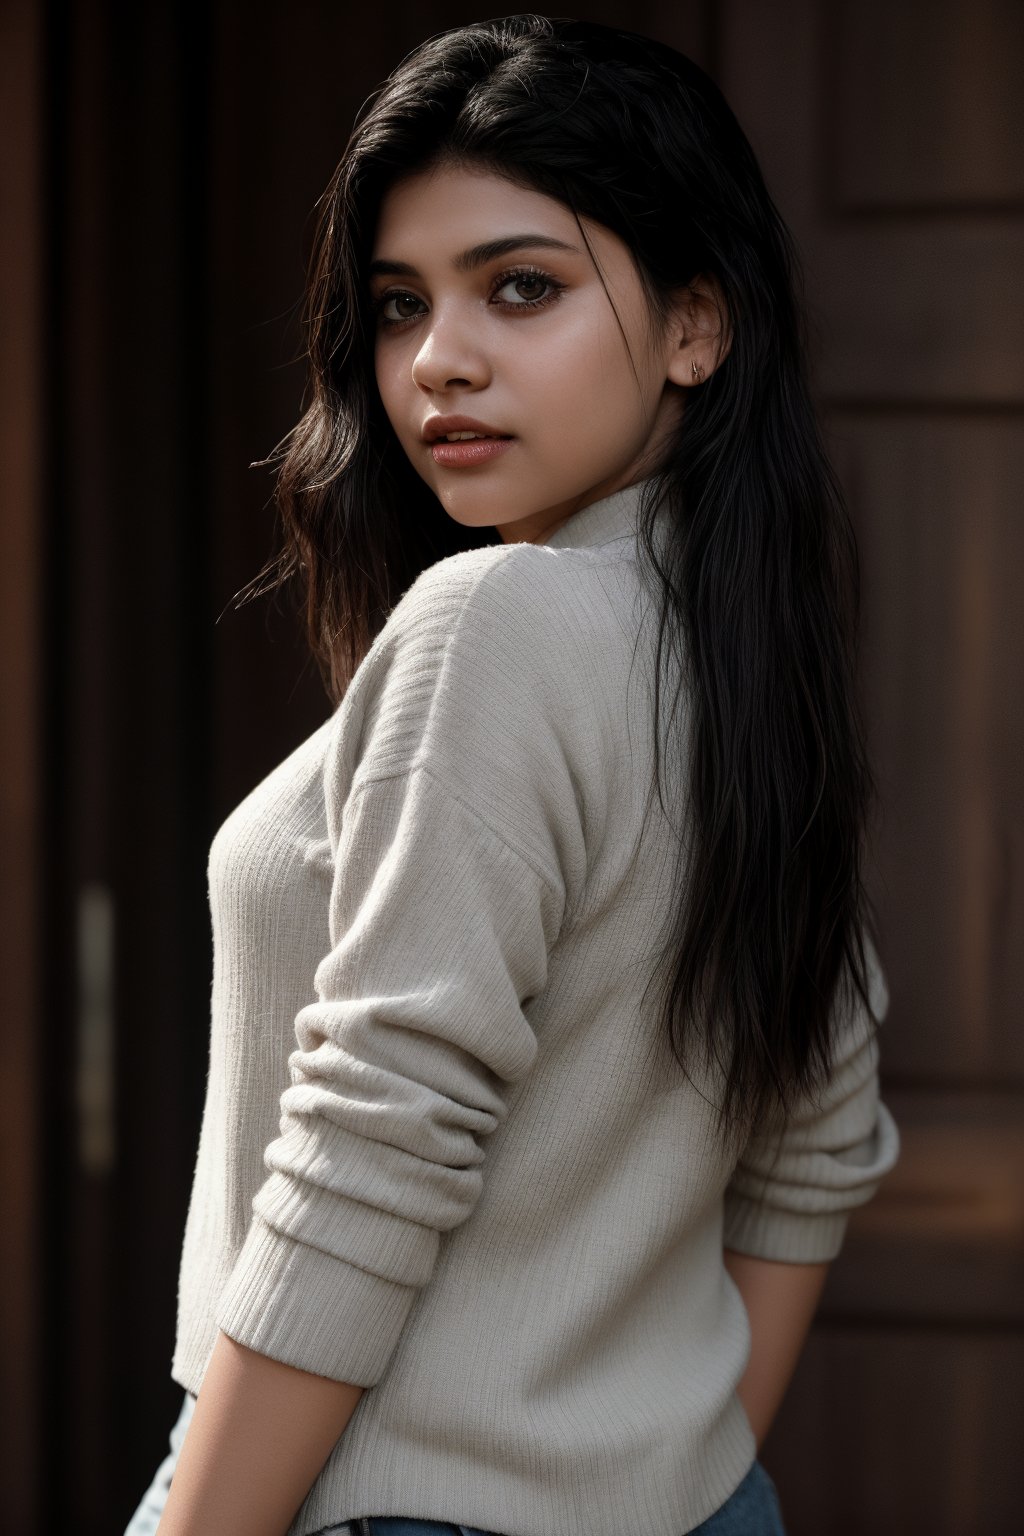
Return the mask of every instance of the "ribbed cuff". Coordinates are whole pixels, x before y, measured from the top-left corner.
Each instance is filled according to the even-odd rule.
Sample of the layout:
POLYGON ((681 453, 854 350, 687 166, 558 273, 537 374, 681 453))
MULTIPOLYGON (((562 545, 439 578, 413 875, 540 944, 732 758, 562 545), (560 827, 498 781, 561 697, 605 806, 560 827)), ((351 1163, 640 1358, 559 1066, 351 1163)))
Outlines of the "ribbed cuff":
POLYGON ((383 1278, 278 1232, 255 1214, 241 1251, 219 1298, 215 1314, 217 1326, 238 1343, 281 1362, 330 1379, 368 1387, 380 1380, 393 1353, 418 1290, 383 1278))
POLYGON ((725 1247, 754 1257, 781 1262, 810 1263, 832 1261, 841 1250, 850 1211, 810 1214, 787 1211, 733 1194, 726 1197, 723 1241, 725 1247))

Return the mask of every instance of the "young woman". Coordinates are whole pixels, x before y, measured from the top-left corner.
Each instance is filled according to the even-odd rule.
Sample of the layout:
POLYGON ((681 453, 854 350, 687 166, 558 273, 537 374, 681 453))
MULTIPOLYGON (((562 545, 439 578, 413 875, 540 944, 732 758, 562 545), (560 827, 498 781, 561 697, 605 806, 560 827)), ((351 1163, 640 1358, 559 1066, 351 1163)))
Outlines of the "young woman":
POLYGON ((276 577, 299 576, 333 712, 223 823, 210 850, 215 959, 210 1076, 182 1261, 174 1377, 186 1394, 168 1458, 129 1530, 171 1536, 308 1536, 329 1531, 388 1536, 590 1536, 779 1533, 782 1517, 757 1452, 786 1387, 850 1210, 868 1199, 897 1156, 898 1134, 878 1095, 876 1028, 887 1006, 860 873, 871 781, 854 696, 856 564, 852 533, 809 403, 793 247, 740 127, 710 78, 674 50, 626 31, 526 14, 445 31, 409 55, 363 108, 324 202, 308 298, 311 399, 284 452, 277 485, 287 534, 276 577))

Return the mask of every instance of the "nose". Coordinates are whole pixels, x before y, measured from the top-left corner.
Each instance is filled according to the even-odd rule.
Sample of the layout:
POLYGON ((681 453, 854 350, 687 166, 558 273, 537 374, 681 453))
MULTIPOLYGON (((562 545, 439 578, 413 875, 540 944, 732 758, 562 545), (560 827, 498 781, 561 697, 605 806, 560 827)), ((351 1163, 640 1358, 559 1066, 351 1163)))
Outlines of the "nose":
POLYGON ((478 319, 453 304, 443 309, 439 307, 427 318, 421 341, 412 362, 412 376, 414 383, 425 391, 441 393, 455 385, 481 388, 489 381, 491 369, 480 341, 478 319))

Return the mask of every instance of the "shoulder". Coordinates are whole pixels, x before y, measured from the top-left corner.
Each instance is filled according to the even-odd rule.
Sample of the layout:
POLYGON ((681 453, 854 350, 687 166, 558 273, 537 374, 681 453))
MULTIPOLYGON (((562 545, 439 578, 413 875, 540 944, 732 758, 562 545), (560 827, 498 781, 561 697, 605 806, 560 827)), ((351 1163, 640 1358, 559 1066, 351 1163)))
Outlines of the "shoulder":
POLYGON ((438 786, 446 802, 457 800, 536 870, 573 888, 586 864, 581 820, 586 765, 597 771, 593 732, 586 728, 586 694, 600 686, 601 659, 566 618, 567 607, 588 611, 570 564, 544 545, 489 546, 447 557, 421 572, 396 605, 356 673, 340 709, 325 772, 330 824, 338 831, 348 799, 381 782, 417 775, 438 786))
POLYGON ((432 564, 414 580, 390 614, 353 680, 354 708, 359 718, 360 773, 392 772, 411 761, 435 761, 460 778, 482 768, 481 758, 547 772, 552 758, 571 752, 573 738, 613 684, 608 647, 624 641, 611 603, 580 550, 565 551, 523 542, 460 552, 432 564))
POLYGON ((393 609, 356 677, 365 747, 373 736, 391 764, 415 751, 447 759, 459 751, 472 758, 474 745, 544 767, 553 755, 592 757, 597 739, 613 752, 614 721, 623 717, 643 604, 632 565, 613 549, 564 549, 522 542, 460 552, 432 564, 416 578, 393 609))
POLYGON ((526 678, 577 689, 589 671, 599 676, 609 650, 620 646, 635 617, 635 583, 620 550, 561 548, 518 542, 460 552, 434 563, 416 578, 389 616, 379 638, 389 656, 416 655, 421 664, 430 653, 443 653, 450 664, 487 676, 490 684, 518 689, 526 678))
POLYGON ((461 552, 434 563, 415 579, 395 606, 361 666, 366 736, 387 737, 403 753, 417 743, 418 754, 466 750, 470 740, 537 734, 539 717, 557 713, 546 705, 557 675, 560 654, 553 643, 557 622, 551 609, 559 603, 558 581, 538 546, 502 545, 461 552))
POLYGON ((334 821, 341 821, 346 798, 375 782, 415 773, 426 774, 539 869, 558 868, 571 887, 586 867, 586 830, 598 839, 619 759, 628 766, 625 699, 634 645, 629 637, 630 579, 613 553, 519 543, 459 552, 424 569, 396 604, 356 673, 340 709, 325 772, 334 821))
POLYGON ((395 605, 351 681, 336 720, 335 757, 357 775, 394 773, 415 760, 462 758, 466 767, 480 750, 537 761, 559 752, 573 754, 577 739, 590 751, 594 738, 593 722, 619 712, 623 682, 635 652, 636 585, 615 551, 554 548, 521 541, 458 552, 424 568, 395 605))

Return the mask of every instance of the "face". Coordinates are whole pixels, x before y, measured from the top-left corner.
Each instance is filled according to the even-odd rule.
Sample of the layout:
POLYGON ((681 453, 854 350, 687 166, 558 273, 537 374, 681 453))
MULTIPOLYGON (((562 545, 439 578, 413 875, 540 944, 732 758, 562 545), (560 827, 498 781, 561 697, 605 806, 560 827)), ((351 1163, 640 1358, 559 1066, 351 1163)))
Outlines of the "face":
POLYGON ((573 513, 654 471, 666 437, 680 418, 694 358, 708 376, 715 360, 694 302, 682 303, 671 322, 655 328, 629 249, 603 225, 581 220, 599 265, 585 248, 574 215, 558 201, 483 170, 443 166, 408 177, 392 187, 382 203, 372 254, 370 286, 376 313, 375 374, 384 410, 407 457, 453 519, 468 527, 496 527, 505 540, 541 542, 573 513), (456 446, 424 439, 432 421, 441 416, 468 416, 480 431, 506 440, 456 446))

